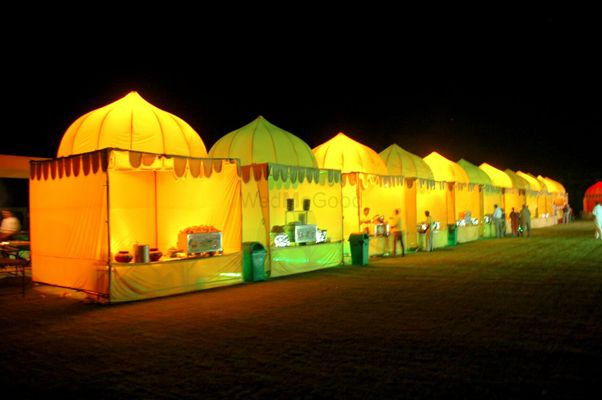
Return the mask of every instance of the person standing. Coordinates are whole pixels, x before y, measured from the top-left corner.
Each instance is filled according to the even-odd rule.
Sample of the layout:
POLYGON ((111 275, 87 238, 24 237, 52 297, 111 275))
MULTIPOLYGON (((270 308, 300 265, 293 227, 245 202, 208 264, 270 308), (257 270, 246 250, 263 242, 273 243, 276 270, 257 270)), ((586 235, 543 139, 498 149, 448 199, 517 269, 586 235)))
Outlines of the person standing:
POLYGON ((522 208, 520 212, 520 221, 523 232, 523 235, 528 237, 530 236, 531 222, 531 213, 526 204, 523 204, 522 208))
POLYGON ((390 228, 390 235, 393 239, 393 248, 391 253, 395 256, 397 255, 397 241, 401 242, 402 256, 405 256, 405 248, 403 240, 402 229, 402 222, 400 214, 400 209, 394 209, 394 216, 390 217, 391 221, 390 228))
POLYGON ((502 238, 504 235, 504 229, 505 221, 504 221, 502 208, 495 204, 494 207, 494 211, 492 216, 494 224, 496 234, 496 238, 502 238))
POLYGON ((12 211, 7 209, 2 209, 2 219, 0 227, 0 240, 6 240, 10 239, 21 231, 21 224, 18 218, 14 215, 12 211))
POLYGON ((601 239, 602 241, 602 204, 598 201, 594 207, 592 211, 592 214, 594 218, 595 232, 595 238, 597 239, 601 239))
POLYGON ((426 210, 425 213, 426 220, 425 243, 426 251, 430 253, 433 249, 433 221, 431 216, 430 215, 430 211, 426 210))
POLYGON ((512 207, 511 211, 509 216, 510 216, 512 235, 515 237, 519 235, 519 228, 518 230, 519 224, 519 212, 515 211, 514 207, 512 207))
POLYGON ((363 216, 361 220, 360 221, 360 230, 364 233, 369 234, 370 232, 370 227, 372 223, 372 221, 369 216, 370 212, 370 208, 366 206, 363 210, 363 216))
POLYGON ((565 224, 569 223, 570 219, 570 207, 568 203, 565 203, 565 204, 562 211, 563 211, 563 223, 565 224))

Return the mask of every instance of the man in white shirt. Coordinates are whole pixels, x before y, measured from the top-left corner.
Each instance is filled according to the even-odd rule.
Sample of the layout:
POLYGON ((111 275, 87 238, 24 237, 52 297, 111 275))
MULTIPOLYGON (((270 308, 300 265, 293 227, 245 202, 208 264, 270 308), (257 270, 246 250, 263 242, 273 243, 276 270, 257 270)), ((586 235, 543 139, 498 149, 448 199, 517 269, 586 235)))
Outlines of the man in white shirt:
POLYGON ((402 222, 400 214, 400 209, 394 209, 394 216, 390 217, 392 221, 390 225, 390 235, 393 239, 393 245, 391 253, 395 256, 397 255, 397 242, 399 241, 401 245, 402 253, 402 257, 405 256, 405 248, 403 240, 402 229, 402 222))
POLYGON ((18 218, 10 210, 4 209, 2 211, 2 221, 0 225, 0 240, 8 240, 14 235, 21 231, 21 224, 18 218))
POLYGON ((595 234, 595 238, 598 239, 602 239, 602 204, 598 201, 595 207, 594 207, 592 211, 592 215, 594 216, 595 234))
POLYGON ((494 211, 492 216, 494 224, 496 234, 496 238, 500 238, 504 237, 505 233, 505 221, 504 221, 502 208, 495 204, 494 207, 494 211))

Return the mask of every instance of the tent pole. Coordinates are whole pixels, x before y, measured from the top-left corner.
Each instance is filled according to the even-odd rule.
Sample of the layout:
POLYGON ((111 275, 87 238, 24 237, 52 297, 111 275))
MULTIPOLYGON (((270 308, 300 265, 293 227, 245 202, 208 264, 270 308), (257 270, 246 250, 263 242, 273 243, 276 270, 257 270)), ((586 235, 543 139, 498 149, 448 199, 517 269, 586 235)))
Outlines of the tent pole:
POLYGON ((358 231, 360 231, 362 226, 361 221, 363 209, 364 208, 362 203, 360 187, 360 172, 352 172, 356 177, 356 196, 358 203, 357 211, 358 215, 358 226, 357 224, 358 231))
POLYGON ((238 243, 240 243, 239 251, 242 255, 243 230, 244 218, 243 219, 244 207, 243 186, 242 170, 239 159, 228 159, 229 163, 234 162, 236 163, 237 172, 239 188, 239 194, 241 211, 240 216, 240 235, 238 243))
POLYGON ((344 265, 345 245, 345 235, 344 228, 345 224, 344 217, 344 209, 343 178, 343 174, 341 170, 340 173, 339 189, 340 195, 339 199, 340 213, 339 217, 341 222, 341 244, 340 248, 341 252, 341 265, 344 265))
POLYGON ((153 247, 157 247, 159 246, 158 239, 158 214, 157 205, 158 201, 157 196, 157 172, 153 170, 154 184, 154 203, 155 225, 155 243, 153 247))
MULTIPOLYGON (((108 251, 107 258, 108 274, 107 293, 109 301, 111 297, 110 295, 111 291, 112 273, 111 253, 112 253, 111 245, 110 214, 111 207, 110 206, 110 198, 109 173, 109 167, 104 171, 105 176, 106 198, 106 223, 107 229, 108 251)), ((108 160, 109 154, 107 153, 111 150, 105 150, 101 153, 101 157, 106 157, 108 160)), ((103 164, 108 165, 108 161, 103 164)))

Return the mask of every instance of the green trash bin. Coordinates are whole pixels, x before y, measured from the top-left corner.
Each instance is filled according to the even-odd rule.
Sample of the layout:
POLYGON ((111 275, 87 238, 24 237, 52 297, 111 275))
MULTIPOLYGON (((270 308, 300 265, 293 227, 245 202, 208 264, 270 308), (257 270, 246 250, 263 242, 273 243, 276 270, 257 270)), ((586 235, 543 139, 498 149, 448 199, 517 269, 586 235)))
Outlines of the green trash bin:
POLYGON ((350 246, 352 262, 353 265, 361 265, 363 266, 368 265, 369 251, 369 235, 365 233, 352 233, 349 237, 350 246))
POLYGON ((457 229, 457 225, 453 224, 452 225, 448 225, 448 244, 449 246, 453 246, 457 245, 457 233, 458 235, 457 229))
POLYGON ((262 244, 258 242, 245 242, 242 244, 243 258, 243 281, 246 282, 261 281, 266 280, 266 275, 264 267, 266 255, 267 252, 262 244))

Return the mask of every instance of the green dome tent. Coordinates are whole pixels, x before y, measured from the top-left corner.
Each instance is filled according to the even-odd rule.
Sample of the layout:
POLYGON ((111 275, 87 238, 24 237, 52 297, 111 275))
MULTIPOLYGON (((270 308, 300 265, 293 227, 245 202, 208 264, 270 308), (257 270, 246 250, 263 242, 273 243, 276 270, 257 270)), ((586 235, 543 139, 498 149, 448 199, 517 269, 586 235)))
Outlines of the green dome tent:
POLYGON ((303 140, 291 133, 278 127, 266 120, 263 116, 259 116, 250 123, 223 136, 212 146, 209 152, 209 157, 215 157, 238 158, 242 166, 254 164, 270 163, 311 168, 317 168, 317 164, 311 149, 303 140))
POLYGON ((251 122, 221 137, 211 148, 208 154, 213 157, 238 158, 241 162, 243 209, 243 226, 242 241, 260 243, 267 251, 265 270, 267 276, 276 277, 340 265, 343 261, 342 238, 341 172, 336 170, 319 168, 311 148, 300 138, 259 116, 251 122), (310 240, 300 239, 296 232, 302 230, 313 230, 313 237, 324 231, 328 236, 328 243, 318 243, 316 238, 310 240), (284 232, 289 232, 288 240, 283 242, 275 237, 284 232))

